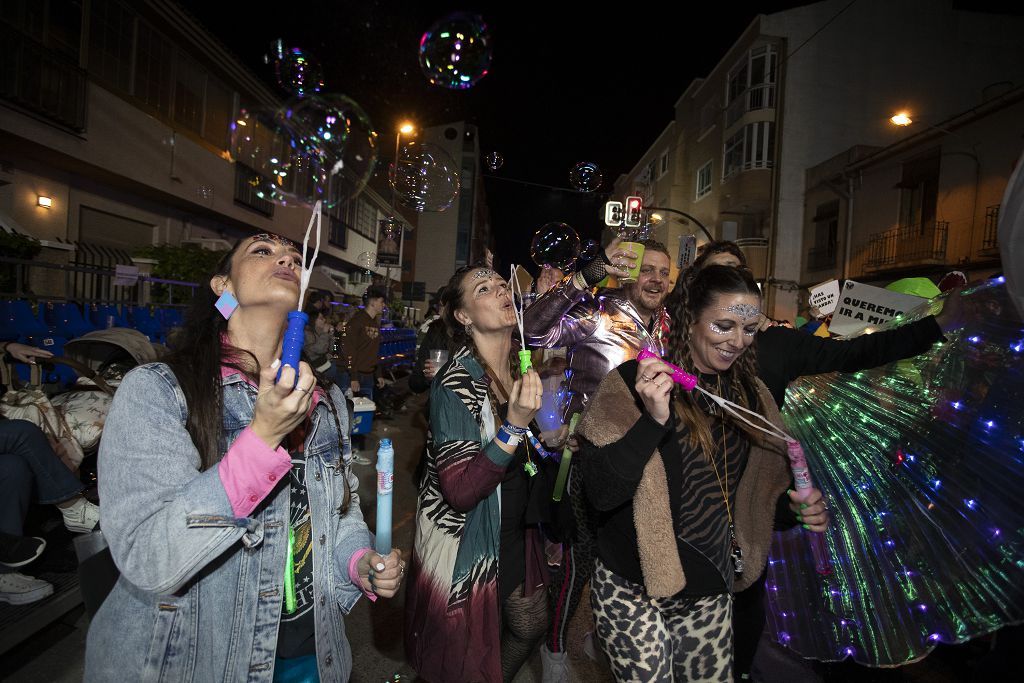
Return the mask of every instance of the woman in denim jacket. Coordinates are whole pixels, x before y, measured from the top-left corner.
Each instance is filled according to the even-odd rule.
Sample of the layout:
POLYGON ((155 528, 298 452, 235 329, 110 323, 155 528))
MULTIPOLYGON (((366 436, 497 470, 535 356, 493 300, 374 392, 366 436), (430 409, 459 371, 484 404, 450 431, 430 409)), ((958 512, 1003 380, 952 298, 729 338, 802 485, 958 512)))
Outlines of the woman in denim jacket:
POLYGON ((306 362, 298 370, 285 366, 276 379, 286 316, 298 299, 299 254, 291 242, 266 234, 243 239, 222 261, 209 286, 196 294, 185 326, 166 362, 141 366, 124 377, 107 420, 99 457, 99 483, 103 506, 101 525, 121 577, 90 625, 86 661, 86 681, 346 681, 353 662, 343 620, 361 595, 392 597, 398 589, 405 569, 398 550, 383 558, 371 550, 371 534, 363 520, 350 463, 349 427, 342 394, 335 386, 321 387, 306 362))

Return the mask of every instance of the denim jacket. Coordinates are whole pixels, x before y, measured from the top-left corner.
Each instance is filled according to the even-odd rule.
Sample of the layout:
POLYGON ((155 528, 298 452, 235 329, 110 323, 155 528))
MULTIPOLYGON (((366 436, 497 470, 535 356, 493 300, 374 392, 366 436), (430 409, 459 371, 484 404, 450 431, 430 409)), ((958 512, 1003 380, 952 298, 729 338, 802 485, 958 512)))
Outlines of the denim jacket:
MULTIPOLYGON (((87 644, 85 681, 272 681, 282 603, 287 546, 290 492, 288 484, 278 485, 248 518, 235 518, 216 466, 202 472, 199 453, 186 430, 187 406, 172 371, 165 364, 148 364, 129 372, 117 391, 99 449, 99 482, 102 501, 101 525, 121 577, 91 623, 87 644)), ((313 533, 314 614, 319 672, 323 681, 347 681, 353 660, 343 621, 363 592, 349 577, 348 564, 355 551, 373 544, 355 493, 358 481, 351 471, 347 412, 342 394, 333 386, 331 392, 343 433, 339 435, 326 401, 316 405, 305 444, 307 485, 313 533), (353 493, 347 513, 341 516, 345 476, 353 493)), ((257 391, 237 372, 223 379, 224 451, 251 421, 257 391)))

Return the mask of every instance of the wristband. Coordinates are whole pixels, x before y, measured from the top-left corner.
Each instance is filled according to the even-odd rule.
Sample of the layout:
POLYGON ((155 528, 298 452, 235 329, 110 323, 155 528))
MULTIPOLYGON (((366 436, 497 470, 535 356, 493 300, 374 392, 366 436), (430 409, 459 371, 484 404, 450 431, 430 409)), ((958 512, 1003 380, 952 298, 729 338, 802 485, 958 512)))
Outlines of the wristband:
POLYGON ((507 431, 503 425, 496 433, 495 438, 502 443, 514 448, 518 447, 522 440, 522 435, 514 434, 507 431))
POLYGON ((509 433, 520 437, 524 435, 529 431, 529 427, 520 427, 513 425, 506 420, 503 424, 501 428, 505 430, 509 433))

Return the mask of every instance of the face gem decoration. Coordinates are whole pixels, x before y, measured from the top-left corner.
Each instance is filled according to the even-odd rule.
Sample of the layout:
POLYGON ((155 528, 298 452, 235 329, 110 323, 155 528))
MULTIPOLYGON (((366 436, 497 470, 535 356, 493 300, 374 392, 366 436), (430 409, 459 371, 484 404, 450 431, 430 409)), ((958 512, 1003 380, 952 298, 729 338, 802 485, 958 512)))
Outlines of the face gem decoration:
MULTIPOLYGON (((709 328, 715 334, 724 336, 732 333, 732 328, 726 329, 717 324, 717 323, 713 321, 708 323, 709 328)), ((745 329, 741 331, 745 337, 752 337, 756 334, 757 330, 749 331, 745 329)))
POLYGON ((252 239, 253 242, 264 241, 268 241, 273 242, 288 248, 298 249, 296 244, 292 241, 288 239, 272 233, 259 233, 261 234, 254 235, 252 239))

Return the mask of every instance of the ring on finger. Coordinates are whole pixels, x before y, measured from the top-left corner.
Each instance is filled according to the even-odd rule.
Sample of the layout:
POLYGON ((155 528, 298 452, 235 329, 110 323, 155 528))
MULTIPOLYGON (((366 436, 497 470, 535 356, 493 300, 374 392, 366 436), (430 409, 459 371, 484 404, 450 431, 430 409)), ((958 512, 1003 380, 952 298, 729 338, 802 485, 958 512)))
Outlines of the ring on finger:
POLYGON ((640 379, 645 382, 649 382, 653 379, 645 374, 642 374, 640 378, 640 379))

